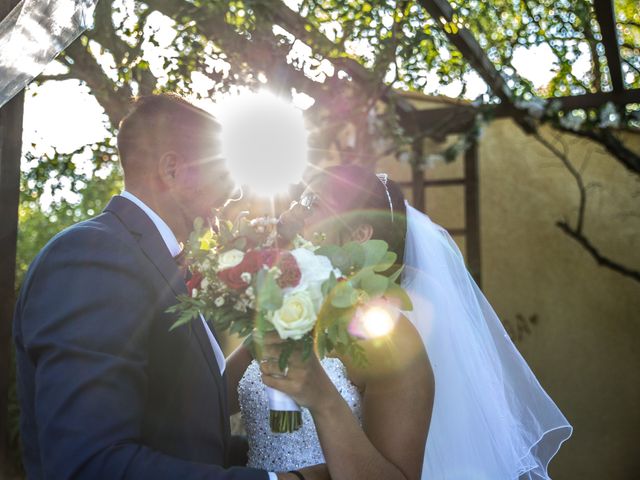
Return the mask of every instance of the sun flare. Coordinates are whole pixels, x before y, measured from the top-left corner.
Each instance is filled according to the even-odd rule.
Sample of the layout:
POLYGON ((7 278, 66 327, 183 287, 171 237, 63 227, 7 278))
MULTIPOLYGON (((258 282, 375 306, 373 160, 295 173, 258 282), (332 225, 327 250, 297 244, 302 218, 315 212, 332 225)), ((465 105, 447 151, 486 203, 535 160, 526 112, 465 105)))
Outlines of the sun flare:
POLYGON ((302 111, 291 104, 269 92, 263 91, 256 93, 241 93, 222 102, 218 114, 222 127, 222 152, 231 174, 238 185, 246 187, 253 193, 261 197, 272 197, 280 193, 285 193, 290 185, 300 182, 308 164, 308 133, 304 121, 302 111))

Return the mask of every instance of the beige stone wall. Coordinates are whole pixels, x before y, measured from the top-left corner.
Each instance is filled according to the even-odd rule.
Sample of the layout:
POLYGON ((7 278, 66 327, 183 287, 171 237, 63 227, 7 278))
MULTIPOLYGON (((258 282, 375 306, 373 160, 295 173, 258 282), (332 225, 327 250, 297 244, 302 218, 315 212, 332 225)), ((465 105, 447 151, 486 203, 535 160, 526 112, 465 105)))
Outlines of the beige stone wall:
MULTIPOLYGON (((566 169, 533 138, 526 136, 507 119, 490 124, 480 141, 480 193, 483 290, 501 318, 513 321, 517 315, 538 315, 539 321, 517 345, 542 384, 574 426, 574 435, 563 447, 551 465, 551 474, 555 479, 608 480, 639 478, 640 466, 638 435, 640 424, 640 284, 598 266, 590 256, 555 226, 555 222, 565 217, 574 220, 577 206, 577 189, 566 169)), ((569 136, 563 136, 571 157, 580 166, 586 157, 585 178, 602 186, 590 192, 586 228, 587 233, 602 252, 640 270, 640 217, 629 216, 630 211, 640 215, 640 182, 592 143, 569 136)), ((461 227, 464 223, 463 191, 460 187, 432 188, 427 192, 427 211, 434 220, 448 228, 461 227)), ((451 177, 462 174, 462 160, 426 171, 428 177, 451 177)), ((394 178, 409 179, 409 167, 387 159, 377 169, 389 171, 394 178)), ((635 151, 640 151, 640 135, 627 138, 635 151)), ((554 132, 543 130, 545 138, 553 138, 554 132)))

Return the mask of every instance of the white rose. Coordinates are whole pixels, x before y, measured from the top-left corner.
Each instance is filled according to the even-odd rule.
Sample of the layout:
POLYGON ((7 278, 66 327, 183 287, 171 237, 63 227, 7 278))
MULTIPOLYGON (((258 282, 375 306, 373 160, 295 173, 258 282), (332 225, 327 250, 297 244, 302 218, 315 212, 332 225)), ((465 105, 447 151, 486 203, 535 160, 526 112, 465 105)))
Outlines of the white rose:
POLYGON ((200 287, 203 292, 206 292, 208 289, 209 284, 209 280, 205 277, 206 278, 203 278, 201 282, 200 287))
POLYGON ((235 249, 234 249, 221 253, 218 259, 218 266, 220 270, 222 270, 235 267, 241 263, 244 257, 244 253, 242 251, 235 249))
POLYGON ((304 289, 308 289, 317 311, 320 307, 323 299, 321 291, 321 286, 330 276, 332 271, 336 277, 342 276, 341 272, 333 267, 329 258, 314 253, 304 248, 301 248, 292 250, 292 254, 295 258, 301 272, 301 277, 299 285, 291 290, 296 291, 304 289))
POLYGON ((314 327, 317 318, 314 303, 308 291, 304 290, 289 293, 284 296, 282 307, 275 312, 271 321, 282 339, 286 339, 290 338, 296 340, 300 339, 314 327))

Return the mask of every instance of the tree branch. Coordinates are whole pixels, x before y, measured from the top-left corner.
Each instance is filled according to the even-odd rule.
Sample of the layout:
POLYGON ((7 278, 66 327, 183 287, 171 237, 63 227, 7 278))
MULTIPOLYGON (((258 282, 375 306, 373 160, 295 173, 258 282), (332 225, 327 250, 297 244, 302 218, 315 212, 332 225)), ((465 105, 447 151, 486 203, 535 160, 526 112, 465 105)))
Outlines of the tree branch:
POLYGON ((559 221, 555 223, 561 230, 585 249, 596 261, 599 265, 614 271, 624 276, 631 278, 640 283, 640 271, 629 268, 602 255, 598 249, 582 234, 571 228, 566 222, 559 221))
POLYGON ((604 147, 606 151, 612 155, 630 171, 635 174, 640 174, 640 156, 631 150, 608 129, 581 130, 575 131, 554 123, 554 128, 560 131, 581 137, 587 138, 599 144, 604 147))
POLYGON ((578 215, 576 223, 576 231, 581 233, 583 229, 587 198, 587 189, 580 173, 574 166, 568 157, 566 150, 566 146, 563 145, 565 151, 562 151, 546 139, 538 132, 533 134, 534 138, 558 158, 562 162, 574 179, 577 185, 579 192, 579 204, 578 215))
POLYGON ((62 81, 72 79, 77 79, 77 77, 70 72, 52 75, 40 75, 35 79, 39 83, 43 83, 47 81, 62 81))
POLYGON ((567 221, 559 221, 555 223, 563 232, 573 239, 594 258, 599 265, 612 270, 640 282, 640 271, 635 270, 627 267, 604 256, 591 242, 583 233, 586 213, 587 193, 587 187, 584 183, 581 173, 577 170, 568 157, 566 147, 563 143, 563 150, 561 150, 536 132, 533 136, 539 142, 561 161, 575 180, 579 190, 579 203, 578 214, 575 228, 571 227, 567 221))
POLYGON ((111 122, 112 126, 116 127, 121 119, 126 115, 129 107, 129 100, 131 96, 131 91, 129 86, 125 85, 118 87, 109 79, 95 58, 82 43, 79 39, 68 47, 62 55, 62 59, 69 69, 72 76, 85 82, 89 87, 99 103, 104 109, 111 122))

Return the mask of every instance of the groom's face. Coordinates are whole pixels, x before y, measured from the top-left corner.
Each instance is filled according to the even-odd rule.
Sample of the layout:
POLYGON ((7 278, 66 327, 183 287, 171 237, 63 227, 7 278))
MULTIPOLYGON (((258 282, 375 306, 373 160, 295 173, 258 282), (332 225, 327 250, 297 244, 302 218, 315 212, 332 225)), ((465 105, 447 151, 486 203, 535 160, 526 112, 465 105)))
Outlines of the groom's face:
POLYGON ((176 177, 172 194, 174 198, 180 205, 185 214, 191 220, 197 217, 207 218, 211 216, 213 209, 222 206, 232 193, 234 186, 224 162, 212 152, 211 155, 202 156, 197 158, 185 158, 181 160, 181 166, 176 169, 176 177))

